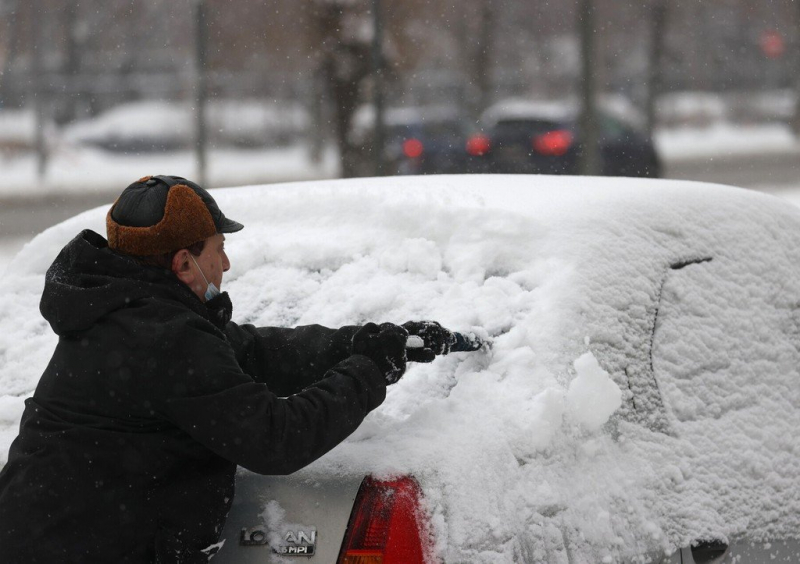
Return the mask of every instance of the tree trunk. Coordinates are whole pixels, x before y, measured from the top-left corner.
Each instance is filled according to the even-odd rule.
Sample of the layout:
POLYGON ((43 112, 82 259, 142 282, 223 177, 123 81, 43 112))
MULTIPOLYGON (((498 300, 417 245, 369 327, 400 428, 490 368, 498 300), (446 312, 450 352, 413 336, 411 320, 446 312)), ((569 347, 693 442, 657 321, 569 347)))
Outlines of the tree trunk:
POLYGON ((595 176, 601 174, 601 166, 599 148, 599 132, 596 108, 596 76, 598 61, 596 54, 596 49, 593 0, 580 0, 578 14, 578 22, 581 51, 581 79, 580 96, 582 105, 581 109, 580 126, 581 147, 579 167, 580 174, 595 176))
POLYGON ((666 0, 653 0, 651 15, 650 45, 648 65, 648 77, 647 96, 645 104, 646 125, 648 133, 652 136, 656 125, 656 112, 657 100, 662 87, 662 71, 663 67, 667 8, 666 0))
POLYGON ((207 186, 207 122, 206 109, 207 87, 207 22, 205 0, 196 0, 195 5, 195 70, 196 74, 195 95, 195 128, 196 142, 195 146, 196 156, 196 168, 197 182, 202 186, 207 186))
POLYGON ((11 72, 15 60, 19 51, 19 34, 17 14, 19 7, 18 1, 14 0, 10 0, 8 8, 9 13, 7 22, 4 26, 7 32, 6 37, 6 47, 5 51, 6 55, 3 62, 2 75, 0 75, 0 107, 6 107, 11 101, 11 72))
POLYGON ((383 176, 386 171, 384 149, 385 144, 384 117, 384 68, 382 39, 383 35, 383 28, 381 4, 381 0, 372 0, 373 33, 372 50, 373 103, 375 117, 374 122, 373 167, 374 176, 383 176))
POLYGON ((336 137, 340 153, 342 177, 347 178, 358 176, 359 169, 358 164, 358 155, 349 138, 352 119, 357 107, 358 99, 357 84, 344 80, 337 80, 334 77, 332 86, 336 129, 336 137))
POLYGON ((483 0, 480 5, 479 12, 479 28, 478 33, 479 41, 475 57, 474 80, 477 87, 477 108, 476 117, 489 106, 492 101, 492 79, 491 75, 492 67, 492 56, 495 24, 494 3, 490 0, 483 0))
MULTIPOLYGON (((800 137, 800 72, 797 73, 796 85, 795 89, 796 93, 795 112, 793 122, 793 129, 796 137, 800 137)), ((797 46, 794 53, 796 69, 800 70, 800 46, 797 46)), ((796 27, 800 30, 800 2, 794 2, 798 10, 796 27)))
POLYGON ((322 125, 324 121, 324 86, 321 79, 316 75, 311 78, 311 99, 308 105, 311 118, 311 123, 306 132, 306 135, 309 147, 309 154, 311 162, 318 166, 322 163, 323 157, 324 142, 326 137, 323 133, 322 125))
MULTIPOLYGON (((32 26, 33 50, 33 58, 31 70, 33 76, 32 81, 34 89, 35 135, 34 142, 37 156, 36 163, 37 178, 42 184, 46 178, 48 160, 48 153, 45 135, 45 130, 47 118, 48 101, 46 83, 44 75, 45 69, 43 52, 47 43, 44 39, 43 29, 45 28, 44 22, 37 22, 37 25, 32 26)), ((41 0, 33 4, 41 10, 41 0)))
POLYGON ((322 56, 320 70, 333 106, 333 119, 335 126, 335 136, 340 154, 341 172, 343 177, 358 176, 360 162, 365 160, 352 145, 349 137, 352 119, 359 102, 359 92, 362 81, 370 75, 372 68, 370 54, 370 46, 344 36, 344 17, 349 5, 345 3, 320 2, 314 14, 317 31, 316 37, 321 45, 322 56))

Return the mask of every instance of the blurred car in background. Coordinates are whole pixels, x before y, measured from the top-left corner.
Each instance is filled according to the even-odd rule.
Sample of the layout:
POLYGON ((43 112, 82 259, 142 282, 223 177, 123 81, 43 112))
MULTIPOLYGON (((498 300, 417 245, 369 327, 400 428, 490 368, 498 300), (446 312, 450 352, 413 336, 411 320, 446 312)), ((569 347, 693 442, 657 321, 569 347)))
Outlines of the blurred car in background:
MULTIPOLYGON (((467 155, 465 146, 470 130, 462 113, 455 108, 437 106, 433 107, 409 107, 388 109, 384 115, 384 153, 385 173, 389 175, 454 174, 467 172, 467 155)), ((353 140, 363 158, 360 168, 364 171, 364 175, 372 175, 374 170, 371 158, 374 141, 374 115, 371 107, 364 107, 354 118, 353 140)))
MULTIPOLYGON (((470 137, 467 142, 468 168, 469 172, 498 173, 578 174, 582 139, 578 120, 579 112, 577 104, 554 102, 537 102, 510 100, 488 108, 482 117, 482 131, 470 137)), ((653 141, 633 120, 601 106, 598 115, 601 176, 661 177, 661 165, 653 141)))
POLYGON ((466 130, 462 121, 457 118, 446 118, 387 127, 385 150, 389 169, 401 175, 414 174, 459 173, 465 172, 466 154, 463 147, 466 136, 466 130))

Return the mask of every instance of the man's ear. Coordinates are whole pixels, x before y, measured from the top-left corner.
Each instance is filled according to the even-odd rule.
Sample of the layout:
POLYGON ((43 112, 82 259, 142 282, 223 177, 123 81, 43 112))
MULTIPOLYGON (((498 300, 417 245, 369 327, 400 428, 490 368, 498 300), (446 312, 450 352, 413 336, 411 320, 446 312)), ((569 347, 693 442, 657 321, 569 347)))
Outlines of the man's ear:
POLYGON ((190 262, 189 251, 186 249, 178 250, 173 257, 171 267, 172 272, 185 284, 190 287, 195 280, 195 273, 190 262))

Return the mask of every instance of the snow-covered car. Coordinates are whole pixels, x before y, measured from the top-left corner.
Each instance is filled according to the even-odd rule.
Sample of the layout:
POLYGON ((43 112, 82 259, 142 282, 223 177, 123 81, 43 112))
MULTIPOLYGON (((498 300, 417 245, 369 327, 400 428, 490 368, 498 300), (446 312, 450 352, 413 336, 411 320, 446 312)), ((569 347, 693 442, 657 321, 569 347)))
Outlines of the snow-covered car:
MULTIPOLYGON (((192 147, 195 141, 196 117, 191 103, 159 100, 145 100, 118 105, 94 117, 76 122, 65 127, 64 138, 73 144, 96 147, 107 151, 123 153, 152 153, 185 150, 192 147)), ((247 148, 267 146, 286 146, 297 142, 307 131, 309 119, 306 110, 298 103, 284 103, 255 99, 240 100, 214 100, 207 103, 207 125, 209 141, 217 146, 247 148)))
MULTIPOLYGON (((752 563, 800 562, 800 211, 782 200, 756 192, 708 184, 633 179, 481 175, 361 179, 230 189, 213 193, 221 207, 247 227, 227 240, 232 267, 223 286, 232 296, 236 321, 285 326, 436 319, 449 328, 489 339, 492 346, 473 353, 454 353, 412 368, 350 438, 306 469, 286 477, 261 476, 240 469, 235 501, 214 563, 540 563, 752 563)), ((0 464, 14 435, 24 397, 32 392, 56 342, 37 310, 44 272, 61 246, 84 227, 103 233, 106 209, 98 207, 46 231, 21 250, 4 274, 5 298, 0 305, 0 464)))

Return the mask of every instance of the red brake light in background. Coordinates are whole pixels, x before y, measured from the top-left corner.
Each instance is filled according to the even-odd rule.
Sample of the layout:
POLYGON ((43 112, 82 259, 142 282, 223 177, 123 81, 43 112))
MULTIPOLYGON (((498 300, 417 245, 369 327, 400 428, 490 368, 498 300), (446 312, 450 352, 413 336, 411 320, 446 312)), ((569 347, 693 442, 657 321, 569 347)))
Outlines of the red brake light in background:
POLYGON ((765 56, 771 59, 777 59, 782 57, 785 52, 785 42, 782 35, 777 30, 770 30, 762 33, 760 39, 760 46, 762 51, 765 56))
POLYGON ((573 138, 572 133, 566 130, 554 130, 534 137, 532 141, 532 147, 537 153, 548 156, 563 156, 569 149, 573 142, 573 138))
POLYGON ((427 561, 428 548, 430 539, 427 519, 421 507, 422 492, 418 484, 412 477, 404 477, 394 480, 377 480, 367 476, 362 483, 356 498, 339 558, 338 564, 422 564, 427 561))
POLYGON ((491 148, 491 143, 489 138, 484 135, 474 135, 468 139, 466 146, 467 153, 472 156, 482 156, 487 154, 491 148))
POLYGON ((403 152, 406 157, 411 158, 415 158, 419 157, 423 154, 424 150, 423 144, 420 140, 412 138, 413 139, 408 139, 403 142, 403 152))

